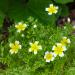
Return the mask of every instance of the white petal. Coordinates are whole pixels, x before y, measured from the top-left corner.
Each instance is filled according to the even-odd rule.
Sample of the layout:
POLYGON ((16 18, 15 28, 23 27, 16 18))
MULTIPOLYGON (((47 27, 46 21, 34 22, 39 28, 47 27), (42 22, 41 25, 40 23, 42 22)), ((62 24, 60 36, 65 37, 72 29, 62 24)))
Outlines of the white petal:
POLYGON ((61 57, 65 56, 64 55, 64 53, 58 55, 61 57))
POLYGON ((24 23, 21 22, 18 23, 19 25, 24 23))
POLYGON ((60 7, 56 6, 56 10, 57 9, 60 7))
POLYGON ((52 57, 51 61, 53 61, 55 57, 52 57))
POLYGON ((32 45, 32 42, 29 42, 30 45, 32 45))
POLYGON ((57 46, 62 46, 62 44, 61 43, 57 43, 57 46))
POLYGON ((48 8, 45 8, 45 11, 48 11, 48 8))
POLYGON ((24 27, 27 27, 27 24, 24 24, 24 27))
POLYGON ((37 51, 34 51, 35 56, 37 53, 37 51))
POLYGON ((67 39, 68 38, 64 36, 63 39, 67 39))
POLYGON ((18 50, 14 52, 15 54, 18 53, 18 50))
POLYGON ((44 55, 44 59, 46 59, 46 55, 44 55))
POLYGON ((53 12, 56 14, 58 11, 53 12))
POLYGON ((29 52, 32 52, 31 48, 29 48, 29 52))
POLYGON ((38 44, 39 42, 40 41, 35 41, 35 44, 38 44))
POLYGON ((53 45, 52 50, 55 50, 56 46, 54 46, 53 45))
POLYGON ((46 51, 45 54, 48 54, 49 52, 50 51, 46 51))
POLYGON ((53 54, 55 58, 56 56, 58 55, 54 53, 53 54))
POLYGON ((63 46, 63 50, 66 51, 67 50, 66 46, 63 46))
POLYGON ((39 44, 39 49, 42 50, 42 46, 40 45, 39 44))
POLYGON ((14 52, 11 48, 9 52, 12 54, 14 53, 14 52))
POLYGON ((19 44, 19 41, 15 41, 15 44, 19 44))
POLYGON ((48 13, 48 15, 52 15, 52 13, 48 13))
POLYGON ((11 47, 13 44, 14 43, 10 43, 9 46, 11 47))
POLYGON ((52 4, 48 5, 51 7, 54 5, 52 4))
POLYGON ((21 44, 20 46, 19 44, 20 50, 22 48, 21 44))
POLYGON ((16 31, 19 33, 22 31, 18 30, 16 31))
POLYGON ((50 55, 51 53, 54 57, 54 52, 50 52, 50 55))
POLYGON ((50 60, 46 60, 46 62, 50 62, 50 60))
POLYGON ((71 43, 70 39, 67 39, 68 43, 71 43))
POLYGON ((17 27, 17 25, 14 26, 17 27))

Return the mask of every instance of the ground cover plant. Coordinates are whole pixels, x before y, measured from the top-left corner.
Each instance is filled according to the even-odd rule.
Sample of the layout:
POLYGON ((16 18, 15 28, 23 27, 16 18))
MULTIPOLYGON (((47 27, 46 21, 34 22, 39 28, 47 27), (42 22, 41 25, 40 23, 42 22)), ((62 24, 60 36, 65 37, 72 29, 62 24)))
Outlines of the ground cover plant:
POLYGON ((74 75, 75 73, 75 49, 75 26, 74 22, 75 17, 74 12, 75 9, 73 4, 75 3, 73 0, 64 0, 66 1, 58 0, 46 0, 48 1, 42 0, 17 0, 19 1, 11 0, 2 0, 0 4, 1 11, 0 12, 0 24, 1 22, 0 29, 0 75, 74 75), (71 4, 72 6, 69 5, 71 4), (5 5, 7 6, 4 6, 5 5))

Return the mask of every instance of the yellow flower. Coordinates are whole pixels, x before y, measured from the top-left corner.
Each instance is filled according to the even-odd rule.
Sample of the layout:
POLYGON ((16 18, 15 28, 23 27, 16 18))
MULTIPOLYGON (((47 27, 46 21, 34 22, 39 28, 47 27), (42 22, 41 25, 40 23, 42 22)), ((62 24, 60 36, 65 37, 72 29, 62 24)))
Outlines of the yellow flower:
POLYGON ((15 25, 16 30, 17 28, 17 32, 20 32, 25 30, 27 26, 25 23, 19 22, 17 25, 15 25))
POLYGON ((63 57, 64 55, 64 51, 68 50, 66 48, 66 46, 64 46, 60 43, 57 43, 57 44, 53 46, 52 50, 54 51, 54 56, 60 55, 58 56, 63 57))
POLYGON ((54 4, 50 4, 50 6, 44 10, 48 11, 49 16, 50 15, 55 14, 58 12, 58 7, 53 5, 54 4))
POLYGON ((15 43, 10 43, 9 45, 11 49, 10 48, 10 52, 11 54, 15 53, 16 54, 17 53, 20 48, 21 50, 21 44, 20 46, 19 41, 15 41, 15 43))
POLYGON ((66 38, 68 37, 63 37, 61 41, 61 42, 63 45, 70 44, 71 43, 70 39, 66 38))
POLYGON ((36 41, 34 43, 30 43, 31 48, 30 46, 29 51, 30 52, 34 52, 34 54, 37 54, 37 51, 42 50, 42 46, 37 44, 40 42, 36 41))
POLYGON ((51 52, 46 51, 45 54, 44 59, 46 59, 46 62, 49 62, 54 60, 54 54, 51 52))

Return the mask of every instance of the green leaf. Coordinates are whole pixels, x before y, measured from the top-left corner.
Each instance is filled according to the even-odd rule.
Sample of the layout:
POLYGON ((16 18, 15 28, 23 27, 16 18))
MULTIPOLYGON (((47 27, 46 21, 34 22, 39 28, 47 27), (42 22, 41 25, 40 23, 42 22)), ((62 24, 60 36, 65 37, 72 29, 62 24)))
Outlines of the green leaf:
POLYGON ((69 15, 69 11, 68 7, 64 5, 65 6, 60 7, 62 8, 61 12, 61 16, 68 16, 69 15), (65 12, 64 13, 64 11, 65 11, 65 12))
POLYGON ((67 3, 75 1, 73 0, 55 0, 56 3, 66 4, 67 3))

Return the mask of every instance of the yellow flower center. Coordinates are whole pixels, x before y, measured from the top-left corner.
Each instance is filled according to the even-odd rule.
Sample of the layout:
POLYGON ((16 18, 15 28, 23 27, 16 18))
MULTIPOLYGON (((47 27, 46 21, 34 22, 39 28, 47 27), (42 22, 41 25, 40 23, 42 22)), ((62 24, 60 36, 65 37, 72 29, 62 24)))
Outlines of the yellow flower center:
POLYGON ((63 52, 63 48, 61 46, 57 46, 54 51, 56 54, 61 54, 63 52))
POLYGON ((53 13, 57 11, 57 10, 54 6, 50 6, 52 7, 48 8, 48 11, 51 13, 53 13))
POLYGON ((47 55, 46 53, 46 58, 47 60, 51 60, 53 55, 49 53, 47 55))
POLYGON ((17 26, 17 29, 20 30, 24 30, 25 28, 26 27, 22 24, 21 24, 17 26))
POLYGON ((62 44, 66 44, 67 43, 67 39, 63 39, 61 42, 62 44))
POLYGON ((36 44, 32 44, 31 49, 34 51, 38 50, 38 45, 36 44))
POLYGON ((15 51, 19 49, 19 45, 17 44, 13 44, 13 46, 11 48, 15 51))

